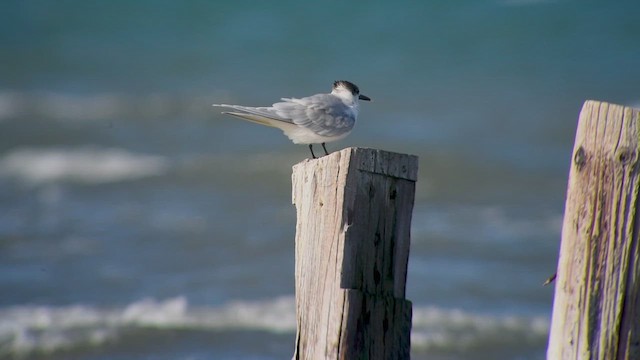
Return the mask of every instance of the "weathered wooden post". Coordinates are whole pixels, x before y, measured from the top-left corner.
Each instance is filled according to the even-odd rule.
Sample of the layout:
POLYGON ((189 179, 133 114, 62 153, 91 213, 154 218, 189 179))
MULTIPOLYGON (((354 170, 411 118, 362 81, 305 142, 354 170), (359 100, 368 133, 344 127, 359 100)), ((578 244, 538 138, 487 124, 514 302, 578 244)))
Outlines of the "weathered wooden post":
POLYGON ((639 243, 640 223, 638 219, 640 180, 638 157, 640 148, 640 117, 637 109, 588 100, 584 105, 580 115, 571 165, 556 282, 552 322, 546 359, 554 360, 559 359, 640 359, 640 247, 639 243))
POLYGON ((409 359, 411 318, 411 303, 405 299, 405 287, 410 241, 410 227, 417 174, 417 157, 371 149, 348 148, 316 160, 307 160, 293 167, 293 201, 297 210, 295 254, 295 266, 297 333, 294 359, 409 359))

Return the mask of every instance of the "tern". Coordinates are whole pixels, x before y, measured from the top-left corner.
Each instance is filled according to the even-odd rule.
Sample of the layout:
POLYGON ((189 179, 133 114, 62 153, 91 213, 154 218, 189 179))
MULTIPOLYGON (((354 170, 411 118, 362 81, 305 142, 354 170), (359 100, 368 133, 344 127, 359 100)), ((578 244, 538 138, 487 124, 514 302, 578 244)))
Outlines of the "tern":
POLYGON ((229 108, 235 110, 222 112, 242 119, 264 125, 281 129, 288 138, 295 144, 308 144, 312 157, 316 158, 313 149, 313 144, 321 144, 326 155, 329 154, 324 143, 344 139, 352 131, 357 119, 359 108, 358 100, 372 101, 369 97, 361 94, 358 87, 349 81, 340 80, 334 82, 331 93, 313 95, 301 98, 281 98, 282 102, 278 102, 269 107, 251 107, 238 105, 220 104, 213 104, 213 106, 229 108))

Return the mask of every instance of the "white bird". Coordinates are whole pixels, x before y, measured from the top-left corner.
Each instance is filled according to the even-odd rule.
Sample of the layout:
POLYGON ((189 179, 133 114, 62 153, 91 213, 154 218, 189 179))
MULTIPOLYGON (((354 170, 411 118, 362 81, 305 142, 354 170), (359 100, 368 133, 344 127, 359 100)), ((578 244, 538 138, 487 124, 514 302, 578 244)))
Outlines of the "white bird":
POLYGON ((281 98, 282 102, 275 103, 270 107, 250 107, 237 105, 219 104, 213 104, 213 106, 232 108, 237 111, 223 112, 252 122, 281 129, 295 144, 308 144, 313 158, 316 158, 313 149, 313 144, 321 144, 327 156, 326 142, 336 141, 345 138, 352 130, 355 124, 359 109, 358 100, 371 101, 369 97, 360 94, 358 86, 348 81, 341 80, 334 82, 332 91, 328 94, 318 94, 302 98, 281 98))

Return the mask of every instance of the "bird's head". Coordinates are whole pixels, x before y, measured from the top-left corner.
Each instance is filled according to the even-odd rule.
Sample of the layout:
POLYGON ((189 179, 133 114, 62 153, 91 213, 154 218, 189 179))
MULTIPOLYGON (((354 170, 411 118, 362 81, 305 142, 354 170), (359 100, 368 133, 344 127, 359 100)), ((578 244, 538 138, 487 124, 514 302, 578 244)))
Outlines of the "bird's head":
POLYGON ((344 80, 339 80, 334 82, 332 92, 332 94, 341 98, 351 103, 357 103, 358 99, 361 100, 370 101, 371 99, 365 95, 361 95, 358 87, 354 84, 348 81, 344 80))

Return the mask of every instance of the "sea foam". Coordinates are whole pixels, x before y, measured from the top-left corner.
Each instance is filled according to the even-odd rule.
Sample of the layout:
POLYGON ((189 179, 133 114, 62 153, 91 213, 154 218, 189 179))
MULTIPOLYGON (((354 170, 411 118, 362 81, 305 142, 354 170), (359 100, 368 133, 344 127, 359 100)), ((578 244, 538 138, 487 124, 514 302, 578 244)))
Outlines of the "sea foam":
POLYGON ((169 164, 165 158, 155 155, 136 154, 123 149, 109 148, 81 147, 83 148, 51 148, 47 149, 23 148, 13 150, 0 158, 0 176, 16 178, 29 184, 35 185, 53 182, 69 181, 90 184, 106 183, 126 180, 130 180, 162 174, 168 170, 169 164))
MULTIPOLYGON (((183 295, 165 300, 143 299, 118 308, 104 308, 88 305, 50 306, 22 305, 0 309, 0 344, 3 344, 0 356, 7 355, 23 356, 35 352, 50 352, 73 349, 83 346, 96 346, 131 335, 130 329, 162 331, 185 330, 214 331, 259 331, 294 334, 296 326, 294 296, 286 296, 254 301, 233 301, 217 307, 191 306, 183 295)), ((505 341, 535 343, 545 342, 549 324, 547 316, 492 315, 480 314, 458 309, 448 309, 431 306, 414 306, 413 314, 412 347, 414 351, 421 352, 437 349, 472 347, 476 344, 493 342, 500 343, 505 341)))

